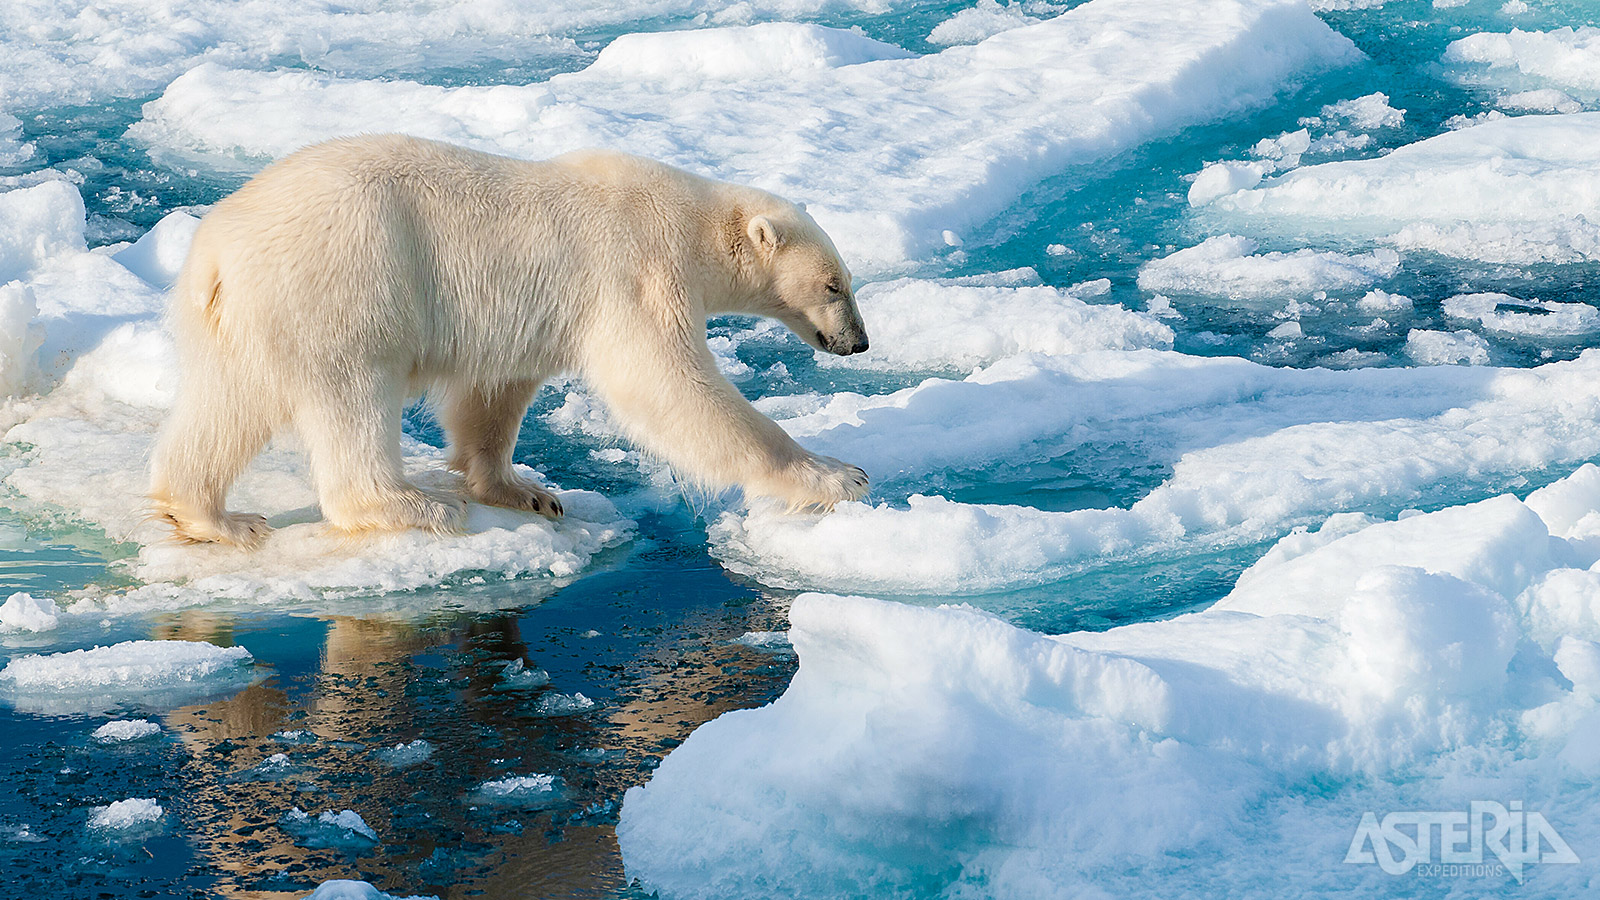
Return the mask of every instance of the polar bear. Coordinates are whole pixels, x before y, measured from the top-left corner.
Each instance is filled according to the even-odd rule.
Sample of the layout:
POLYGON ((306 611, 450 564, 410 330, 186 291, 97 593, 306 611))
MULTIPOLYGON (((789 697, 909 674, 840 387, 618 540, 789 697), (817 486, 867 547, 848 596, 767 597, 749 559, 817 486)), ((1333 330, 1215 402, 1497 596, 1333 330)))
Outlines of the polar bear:
POLYGON ((688 482, 776 498, 792 508, 828 508, 866 493, 867 475, 855 466, 808 452, 748 403, 717 370, 705 339, 708 314, 747 313, 776 317, 817 350, 848 356, 869 346, 846 267, 829 238, 800 207, 763 191, 710 180, 653 161, 616 152, 582 151, 533 163, 410 137, 391 135, 341 139, 308 147, 270 166, 204 216, 175 289, 170 313, 181 373, 179 395, 153 454, 151 492, 154 509, 184 540, 255 546, 269 533, 264 517, 224 509, 229 486, 278 428, 292 424, 308 453, 324 519, 342 531, 419 528, 447 534, 463 526, 465 504, 456 496, 418 489, 403 476, 399 441, 402 409, 408 398, 427 393, 448 435, 450 461, 474 501, 559 517, 559 500, 513 473, 511 454, 522 418, 540 382, 559 373, 576 373, 600 394, 630 439, 664 459, 688 482))

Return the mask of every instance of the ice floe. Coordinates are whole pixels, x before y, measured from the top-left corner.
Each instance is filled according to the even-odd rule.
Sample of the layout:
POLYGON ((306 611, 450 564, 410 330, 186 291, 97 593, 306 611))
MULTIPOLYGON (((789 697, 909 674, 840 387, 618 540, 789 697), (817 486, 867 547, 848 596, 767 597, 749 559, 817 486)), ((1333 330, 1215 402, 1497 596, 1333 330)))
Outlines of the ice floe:
POLYGON ((357 852, 369 849, 378 843, 378 835, 356 811, 348 809, 337 812, 327 810, 314 817, 298 807, 294 807, 278 819, 278 826, 292 836, 297 843, 308 848, 330 848, 357 852))
POLYGON ((393 746, 378 751, 373 755, 380 761, 395 768, 404 768, 425 762, 433 755, 435 747, 426 739, 417 739, 412 741, 399 743, 393 746))
POLYGON ((1510 88, 1557 88, 1579 93, 1592 99, 1600 97, 1600 27, 1557 28, 1549 31, 1528 31, 1514 29, 1507 33, 1483 32, 1452 41, 1445 50, 1443 59, 1461 79, 1471 83, 1491 83, 1510 88))
POLYGON ((301 900, 440 900, 435 896, 409 896, 404 898, 384 892, 367 882, 354 880, 330 880, 319 885, 311 894, 307 895, 301 900))
POLYGON ((471 801, 483 804, 531 809, 542 809, 562 804, 566 799, 566 790, 560 778, 548 774, 536 773, 522 776, 509 776, 484 782, 471 795, 471 801))
POLYGON ((1590 333, 1600 329, 1600 309, 1580 302, 1559 302, 1518 299, 1502 293, 1476 293, 1451 296, 1442 302, 1443 311, 1447 317, 1476 321, 1487 330, 1517 335, 1540 336, 1572 336, 1590 333))
POLYGON ((1422 329, 1412 329, 1408 333, 1403 351, 1412 362, 1425 366, 1465 364, 1472 365, 1486 365, 1490 362, 1489 345, 1485 339, 1469 330, 1441 331, 1422 329))
POLYGON ((260 73, 204 64, 185 72, 151 103, 130 134, 158 148, 269 158, 338 134, 398 130, 533 159, 592 144, 629 150, 804 201, 854 264, 866 270, 891 270, 946 247, 989 220, 1043 178, 1096 162, 1184 127, 1265 102, 1292 79, 1351 62, 1360 54, 1301 4, 1284 0, 1207 0, 1178 7, 1156 0, 1093 0, 1057 17, 928 56, 839 65, 863 54, 839 55, 811 38, 813 27, 775 23, 736 33, 751 45, 739 58, 778 57, 785 65, 738 78, 688 77, 675 62, 733 36, 678 32, 631 36, 619 75, 598 66, 527 86, 445 88, 398 81, 357 81, 304 72, 260 73), (674 74, 666 78, 641 78, 632 70, 641 65, 674 74))
MULTIPOLYGON (((1453 479, 1515 476, 1530 468, 1581 462, 1600 451, 1600 351, 1531 369, 1441 369, 1285 370, 1229 359, 1204 359, 1156 350, 1056 358, 1015 358, 978 371, 963 381, 931 379, 916 387, 875 398, 841 396, 783 424, 814 448, 864 466, 883 489, 1013 461, 1050 458, 1084 442, 1137 442, 1171 465, 1171 477, 1128 507, 1056 512, 1018 505, 965 503, 912 491, 905 502, 844 503, 826 517, 788 516, 762 506, 723 513, 708 528, 713 553, 729 568, 774 586, 940 596, 981 594, 1047 582, 1093 567, 1164 553, 1242 545, 1275 538, 1291 528, 1339 511, 1409 503, 1453 479)), ((1407 351, 1424 364, 1488 362, 1487 344, 1466 334, 1412 333, 1407 351)))
POLYGON ((1401 264, 1397 252, 1385 248, 1358 255, 1304 249, 1291 252, 1258 253, 1259 244, 1248 238, 1225 234, 1207 239, 1202 243, 1150 262, 1139 270, 1138 285, 1146 291, 1194 294, 1244 300, 1307 298, 1319 292, 1343 292, 1365 289, 1394 276, 1401 264))
POLYGON ((0 633, 11 632, 39 632, 53 629, 58 625, 60 611, 56 603, 48 598, 35 598, 27 592, 17 592, 10 595, 0 607, 0 633))
POLYGON ((1266 234, 1288 232, 1313 238, 1386 241, 1401 250, 1424 250, 1447 256, 1503 263, 1576 262, 1600 258, 1600 225, 1593 221, 1600 194, 1600 112, 1569 115, 1502 117, 1419 141, 1372 159, 1338 161, 1303 167, 1213 199, 1199 215, 1229 230, 1266 234))
MULTIPOLYGON (((1591 565, 1600 555, 1600 468, 1587 467, 1521 501, 1509 495, 1394 520, 1335 515, 1318 531, 1292 534, 1245 573, 1228 596, 1206 611, 1094 633, 1037 635, 967 607, 922 608, 854 597, 803 594, 792 606, 790 635, 802 664, 787 693, 768 707, 724 716, 702 727, 664 761, 648 784, 628 791, 617 830, 629 873, 666 897, 778 896, 771 884, 802 893, 1000 897, 1120 896, 1177 878, 1194 897, 1234 893, 1293 866, 1297 893, 1370 892, 1387 876, 1375 866, 1339 865, 1364 810, 1466 808, 1471 800, 1520 801, 1528 785, 1587 776, 1589 736, 1600 721, 1600 659, 1591 565), (1237 865, 1196 868, 1183 861, 1197 853, 1239 860, 1237 865), (1530 740, 1511 753, 1507 732, 1522 732, 1530 740)), ((1594 791, 1573 782, 1539 811, 1571 848, 1600 835, 1588 810, 1594 791)), ((1589 876, 1551 845, 1525 859, 1528 888, 1554 896, 1579 889, 1589 876)))

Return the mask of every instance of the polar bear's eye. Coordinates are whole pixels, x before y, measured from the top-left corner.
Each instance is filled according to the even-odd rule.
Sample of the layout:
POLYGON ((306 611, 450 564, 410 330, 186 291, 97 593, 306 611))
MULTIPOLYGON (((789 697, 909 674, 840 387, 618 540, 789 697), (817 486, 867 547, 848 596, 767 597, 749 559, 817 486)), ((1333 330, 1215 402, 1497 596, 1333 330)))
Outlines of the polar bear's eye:
POLYGON ((826 284, 826 289, 829 294, 837 295, 842 293, 842 288, 839 282, 835 281, 831 281, 826 284))

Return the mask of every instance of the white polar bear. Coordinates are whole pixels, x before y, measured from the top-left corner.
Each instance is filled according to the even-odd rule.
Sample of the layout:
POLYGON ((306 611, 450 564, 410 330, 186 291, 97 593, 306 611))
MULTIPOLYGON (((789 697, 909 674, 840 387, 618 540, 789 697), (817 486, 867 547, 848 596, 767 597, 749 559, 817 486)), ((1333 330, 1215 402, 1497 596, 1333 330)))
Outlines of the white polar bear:
POLYGON ((309 452, 323 515, 338 529, 459 529, 465 513, 459 498, 419 489, 403 476, 399 444, 401 413, 407 399, 425 391, 435 403, 468 494, 477 502, 560 515, 557 498, 513 474, 511 455, 521 420, 540 382, 561 372, 577 373, 601 394, 631 439, 663 458, 690 482, 777 498, 796 508, 824 508, 865 494, 867 478, 857 467, 809 453, 749 404, 715 367, 704 333, 708 314, 751 313, 777 317, 817 349, 845 356, 868 348, 848 272, 828 237, 800 207, 762 191, 709 180, 648 160, 614 152, 584 151, 541 162, 522 161, 392 134, 336 140, 301 150, 264 170, 203 218, 176 288, 171 312, 182 377, 177 403, 155 451, 151 494, 155 509, 186 540, 256 545, 269 531, 263 517, 224 510, 228 487, 278 428, 292 423, 309 452))

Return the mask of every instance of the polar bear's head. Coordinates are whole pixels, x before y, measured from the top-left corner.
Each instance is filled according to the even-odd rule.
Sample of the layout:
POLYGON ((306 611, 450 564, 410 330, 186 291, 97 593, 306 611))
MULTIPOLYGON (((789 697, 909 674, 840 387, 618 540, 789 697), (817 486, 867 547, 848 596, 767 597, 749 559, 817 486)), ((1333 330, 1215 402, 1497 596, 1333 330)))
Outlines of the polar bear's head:
POLYGON ((803 209, 788 203, 749 217, 744 227, 756 296, 752 311, 778 318, 811 347, 843 357, 868 350, 868 340, 851 285, 851 276, 830 239, 803 209))

